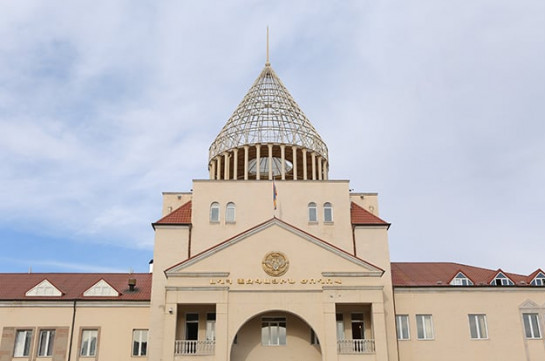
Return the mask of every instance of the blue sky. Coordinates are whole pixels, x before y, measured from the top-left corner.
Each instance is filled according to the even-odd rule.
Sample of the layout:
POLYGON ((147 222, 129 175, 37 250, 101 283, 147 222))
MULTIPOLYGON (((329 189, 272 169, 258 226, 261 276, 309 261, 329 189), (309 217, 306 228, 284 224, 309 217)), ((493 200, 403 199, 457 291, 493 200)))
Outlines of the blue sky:
POLYGON ((152 252, 154 234, 150 223, 160 218, 161 192, 191 190, 191 180, 207 178, 207 149, 264 66, 266 25, 270 27, 271 64, 329 147, 332 179, 351 179, 351 188, 363 192, 379 192, 381 217, 390 222, 390 248, 393 261, 450 261, 526 274, 545 265, 541 254, 545 233, 545 4, 542 0, 508 1, 261 1, 126 1, 0 1, 0 238, 0 272, 33 272, 146 271, 152 252))

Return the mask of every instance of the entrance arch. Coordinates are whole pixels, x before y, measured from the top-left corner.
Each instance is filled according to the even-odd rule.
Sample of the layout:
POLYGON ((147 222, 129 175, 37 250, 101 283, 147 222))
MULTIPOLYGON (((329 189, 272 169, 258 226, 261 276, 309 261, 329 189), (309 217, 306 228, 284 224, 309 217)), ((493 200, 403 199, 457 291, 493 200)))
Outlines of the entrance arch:
POLYGON ((310 325, 297 315, 286 311, 268 311, 254 316, 243 324, 239 329, 231 345, 230 361, 266 361, 289 360, 322 361, 321 347, 315 333, 310 325))

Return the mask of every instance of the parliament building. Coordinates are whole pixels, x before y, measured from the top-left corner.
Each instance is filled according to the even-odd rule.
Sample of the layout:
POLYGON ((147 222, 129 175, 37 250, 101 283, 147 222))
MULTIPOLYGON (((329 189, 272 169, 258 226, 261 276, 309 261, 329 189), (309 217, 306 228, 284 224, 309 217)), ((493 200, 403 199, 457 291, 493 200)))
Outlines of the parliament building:
POLYGON ((0 274, 0 361, 120 361, 139 360, 162 361, 455 361, 545 361, 545 272, 539 269, 527 276, 455 263, 390 262, 388 239, 389 223, 380 217, 377 193, 351 191, 348 180, 330 179, 328 147, 268 63, 210 146, 208 161, 209 179, 194 180, 190 192, 163 192, 162 217, 152 224, 155 232, 153 267, 149 273, 125 274, 93 273, 56 273, 0 274))

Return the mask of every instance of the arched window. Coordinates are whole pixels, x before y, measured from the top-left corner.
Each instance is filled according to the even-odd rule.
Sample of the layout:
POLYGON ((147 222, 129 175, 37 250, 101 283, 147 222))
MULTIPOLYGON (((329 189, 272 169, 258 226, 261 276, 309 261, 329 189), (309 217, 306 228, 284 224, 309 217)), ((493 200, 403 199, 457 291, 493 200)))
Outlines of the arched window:
POLYGON ((227 223, 234 223, 235 221, 235 205, 233 202, 229 202, 226 206, 225 221, 227 223))
POLYGON ((220 207, 218 202, 213 202, 210 207, 210 222, 219 222, 220 216, 220 207))
POLYGON ((316 203, 312 202, 311 201, 308 205, 308 212, 309 222, 317 222, 317 210, 316 203))
POLYGON ((324 210, 324 222, 333 222, 332 207, 331 203, 327 202, 323 204, 324 210))

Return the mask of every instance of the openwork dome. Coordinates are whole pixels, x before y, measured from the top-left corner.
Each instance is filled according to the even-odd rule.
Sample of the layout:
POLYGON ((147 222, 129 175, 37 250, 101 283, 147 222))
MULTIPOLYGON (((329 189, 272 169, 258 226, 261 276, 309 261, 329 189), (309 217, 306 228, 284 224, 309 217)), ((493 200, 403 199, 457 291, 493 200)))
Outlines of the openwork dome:
POLYGON ((265 67, 212 144, 209 151, 209 167, 211 179, 311 179, 318 180, 327 179, 328 157, 327 147, 317 132, 268 63, 265 67))

